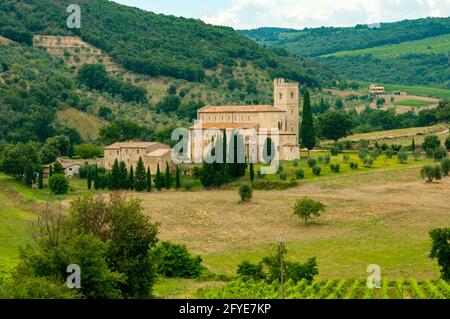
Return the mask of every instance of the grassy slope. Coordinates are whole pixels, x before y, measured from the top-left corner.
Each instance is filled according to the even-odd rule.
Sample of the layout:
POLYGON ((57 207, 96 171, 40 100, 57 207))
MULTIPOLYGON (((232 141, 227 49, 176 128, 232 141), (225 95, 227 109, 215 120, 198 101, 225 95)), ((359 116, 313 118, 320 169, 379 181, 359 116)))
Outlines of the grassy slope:
POLYGON ((86 141, 91 141, 97 139, 99 135, 100 128, 107 123, 99 119, 93 115, 88 113, 82 112, 73 108, 68 108, 61 110, 57 111, 56 116, 58 122, 62 123, 67 126, 75 129, 79 132, 82 138, 86 141))
POLYGON ((380 58, 393 58, 408 54, 427 54, 448 53, 450 50, 450 34, 420 40, 400 43, 400 44, 380 46, 379 47, 350 51, 342 51, 322 56, 334 56, 338 57, 347 56, 354 56, 367 54, 371 54, 380 58))

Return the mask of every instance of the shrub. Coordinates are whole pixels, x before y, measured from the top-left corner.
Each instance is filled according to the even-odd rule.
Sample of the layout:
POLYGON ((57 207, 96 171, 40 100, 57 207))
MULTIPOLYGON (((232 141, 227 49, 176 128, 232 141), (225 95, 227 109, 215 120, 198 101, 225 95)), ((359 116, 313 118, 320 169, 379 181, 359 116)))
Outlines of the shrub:
POLYGON ((435 148, 433 156, 435 161, 440 161, 444 158, 448 157, 448 155, 447 150, 440 148, 435 148))
POLYGON ((431 136, 426 136, 422 145, 422 148, 427 151, 428 150, 435 150, 435 149, 440 147, 441 143, 439 137, 435 135, 429 135, 431 136))
POLYGON ((371 157, 365 157, 363 161, 365 166, 370 168, 373 164, 374 163, 374 159, 371 157))
POLYGON ((53 193, 58 195, 63 194, 67 194, 69 189, 69 182, 65 175, 61 174, 53 174, 49 179, 48 183, 50 189, 53 193))
POLYGON ((299 179, 304 179, 305 174, 303 170, 301 169, 297 169, 295 173, 296 174, 296 178, 299 179))
POLYGON ((249 183, 242 183, 239 188, 239 193, 242 202, 247 202, 251 200, 253 192, 252 187, 253 186, 249 183))
POLYGON ((299 163, 296 159, 293 163, 293 167, 298 167, 299 165, 299 163))
POLYGON ((248 261, 244 261, 238 266, 237 275, 240 277, 245 280, 254 280, 256 281, 265 279, 266 277, 263 271, 263 263, 253 264, 248 261))
POLYGON ((317 217, 321 215, 321 213, 325 211, 326 207, 325 205, 308 197, 304 197, 302 198, 297 200, 294 205, 293 209, 293 213, 303 220, 306 223, 309 219, 313 217, 317 217))
POLYGON ((325 165, 328 165, 330 163, 331 159, 330 155, 326 155, 324 158, 325 165))
POLYGON ((420 158, 421 153, 420 152, 418 149, 415 149, 413 152, 413 156, 416 161, 418 161, 420 158))
POLYGON ((350 169, 355 170, 358 168, 358 163, 352 162, 351 161, 349 165, 350 169))
POLYGON ((441 165, 442 174, 445 176, 448 176, 450 171, 450 159, 446 158, 442 160, 441 165))
POLYGON ((370 152, 370 156, 374 158, 375 159, 377 159, 380 154, 379 150, 380 149, 376 148, 370 152))
POLYGON ((314 168, 312 167, 316 166, 317 162, 316 159, 311 158, 309 159, 308 159, 307 163, 309 167, 314 168))
POLYGON ((340 172, 340 164, 331 164, 331 166, 330 167, 333 172, 338 173, 340 172))
POLYGON ((281 172, 279 175, 279 176, 282 181, 286 181, 287 177, 288 176, 286 172, 281 172))
POLYGON ((408 158, 408 154, 404 151, 402 150, 398 152, 397 157, 399 162, 403 164, 407 162, 408 158))
POLYGON ((341 151, 335 146, 333 146, 332 148, 331 146, 330 152, 332 156, 336 156, 340 154, 341 151))
POLYGON ((389 160, 390 159, 393 157, 394 153, 395 152, 391 149, 387 149, 386 152, 386 156, 389 160))
POLYGON ((314 166, 312 169, 313 174, 317 176, 320 176, 321 172, 321 168, 318 166, 314 166))
POLYGON ((422 168, 420 173, 423 179, 426 179, 429 183, 433 182, 434 179, 438 180, 442 179, 441 167, 437 165, 435 166, 427 165, 422 168))
POLYGON ((156 246, 154 253, 156 264, 156 269, 159 274, 167 277, 190 278, 199 278, 201 271, 201 257, 192 257, 185 245, 179 245, 168 242, 162 242, 156 246))
POLYGON ((366 159, 368 155, 368 150, 366 149, 360 149, 359 154, 358 152, 358 156, 362 162, 363 160, 364 162, 365 157, 366 159))
POLYGON ((196 183, 192 180, 187 180, 182 182, 182 188, 186 190, 187 191, 188 191, 192 190, 195 184, 196 183))

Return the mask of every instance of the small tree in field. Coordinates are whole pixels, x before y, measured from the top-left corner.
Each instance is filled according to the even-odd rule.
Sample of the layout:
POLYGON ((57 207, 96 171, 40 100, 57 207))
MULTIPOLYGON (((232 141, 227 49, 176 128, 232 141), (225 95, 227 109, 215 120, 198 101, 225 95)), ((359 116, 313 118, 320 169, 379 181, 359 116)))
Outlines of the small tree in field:
POLYGON ((239 188, 239 193, 242 202, 247 202, 251 200, 253 192, 252 187, 250 183, 242 183, 240 187, 239 188))
POLYGON ((325 205, 308 197, 301 197, 303 198, 297 200, 294 205, 293 210, 294 214, 298 216, 300 218, 306 223, 310 218, 319 216, 325 211, 326 207, 325 205))
POLYGON ((442 176, 441 167, 437 165, 435 166, 427 165, 422 168, 420 173, 423 179, 427 180, 428 183, 432 183, 435 179, 437 180, 441 180, 442 178, 442 176))
POLYGON ((408 158, 408 154, 403 150, 401 150, 400 152, 399 150, 397 157, 399 162, 403 164, 407 162, 408 158))
POLYGON ((254 170, 254 164, 252 163, 250 163, 249 173, 250 181, 253 182, 255 177, 254 170))
POLYGON ((441 165, 442 173, 444 176, 448 176, 450 171, 450 159, 448 158, 446 158, 442 160, 441 165))

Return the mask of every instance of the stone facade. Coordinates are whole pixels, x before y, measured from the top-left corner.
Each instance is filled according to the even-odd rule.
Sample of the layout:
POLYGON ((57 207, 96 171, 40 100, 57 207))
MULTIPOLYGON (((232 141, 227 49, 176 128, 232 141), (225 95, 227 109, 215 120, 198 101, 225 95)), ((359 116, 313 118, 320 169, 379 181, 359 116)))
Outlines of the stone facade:
POLYGON ((264 144, 259 142, 262 135, 267 136, 267 130, 275 129, 279 130, 277 147, 280 160, 294 160, 299 159, 300 155, 299 138, 299 128, 300 124, 299 113, 299 87, 298 83, 288 83, 283 79, 279 78, 274 80, 274 105, 230 106, 209 106, 199 109, 196 124, 190 128, 190 140, 188 152, 193 160, 206 153, 213 143, 215 134, 214 130, 226 130, 228 135, 234 130, 239 130, 244 135, 247 158, 256 158, 256 161, 261 161, 264 144), (202 140, 200 152, 196 145, 200 131, 202 140), (256 132, 256 138, 249 137, 250 132, 256 132), (258 154, 251 154, 256 151, 258 154), (254 143, 258 145, 251 145, 254 143))
POLYGON ((174 170, 174 164, 171 158, 171 149, 169 146, 156 142, 117 142, 105 148, 104 157, 104 167, 109 170, 111 169, 116 159, 120 162, 123 161, 129 170, 132 165, 135 171, 139 158, 141 157, 144 163, 145 168, 149 167, 153 175, 156 174, 158 164, 162 172, 166 169, 166 163, 168 163, 172 171, 174 170))

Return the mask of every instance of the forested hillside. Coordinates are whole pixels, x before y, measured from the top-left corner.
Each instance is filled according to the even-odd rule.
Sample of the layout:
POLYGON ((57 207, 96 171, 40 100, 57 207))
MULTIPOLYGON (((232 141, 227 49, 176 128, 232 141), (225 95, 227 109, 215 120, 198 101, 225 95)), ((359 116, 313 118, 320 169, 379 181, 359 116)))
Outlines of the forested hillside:
POLYGON ((427 19, 409 20, 393 23, 382 23, 378 26, 359 25, 353 28, 325 28, 298 30, 267 28, 253 30, 239 31, 243 34, 261 43, 284 49, 301 57, 314 57, 316 61, 323 62, 337 74, 344 79, 407 85, 421 85, 445 88, 450 88, 450 69, 448 65, 448 57, 450 50, 450 18, 425 18, 427 19))
POLYGON ((158 15, 138 9, 124 6, 105 0, 80 1, 64 0, 13 0, 0 4, 0 35, 24 43, 31 44, 33 34, 60 35, 80 35, 82 39, 104 50, 117 62, 134 72, 152 76, 164 75, 196 82, 206 81, 207 69, 213 69, 219 65, 226 65, 233 67, 239 59, 251 62, 260 69, 267 70, 271 77, 282 76, 313 86, 320 86, 328 74, 322 69, 319 73, 315 64, 289 57, 285 52, 281 55, 260 46, 243 36, 239 35, 230 28, 211 26, 197 20, 158 15), (66 26, 67 13, 66 8, 70 3, 82 3, 82 28, 69 30, 66 26))

